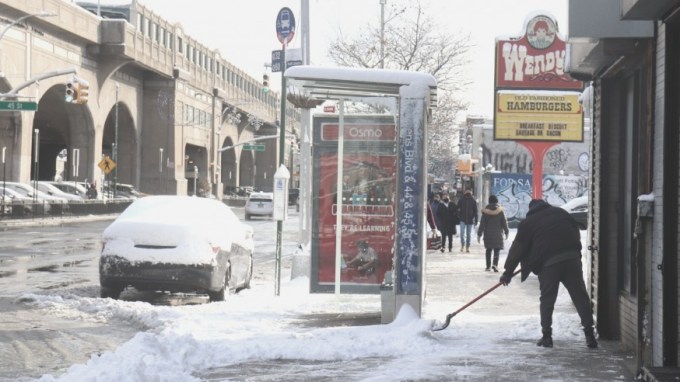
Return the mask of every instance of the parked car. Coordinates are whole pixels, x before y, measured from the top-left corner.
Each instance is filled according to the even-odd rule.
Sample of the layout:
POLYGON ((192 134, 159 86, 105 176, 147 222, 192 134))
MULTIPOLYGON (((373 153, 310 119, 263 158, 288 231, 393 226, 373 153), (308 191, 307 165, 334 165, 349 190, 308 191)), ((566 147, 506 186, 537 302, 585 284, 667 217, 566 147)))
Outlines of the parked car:
POLYGON ((273 217, 273 192, 252 192, 249 196, 245 206, 245 219, 250 220, 254 216, 264 216, 273 217))
POLYGON ((226 204, 213 199, 184 196, 158 195, 137 199, 113 222, 102 233, 103 244, 99 266, 101 297, 119 298, 122 291, 129 286, 142 291, 155 291, 207 293, 211 301, 221 301, 228 292, 249 288, 252 275, 253 230, 249 225, 243 224, 226 204))
POLYGON ((583 230, 587 229, 588 207, 588 196, 582 196, 573 199, 561 206, 560 207, 566 210, 576 221, 579 228, 583 230))
MULTIPOLYGON (((75 194, 71 194, 63 191, 54 185, 46 181, 38 181, 37 186, 38 190, 47 194, 53 196, 65 199, 69 201, 82 201, 83 197, 75 194)), ((35 185, 32 182, 31 185, 35 185)))
MULTIPOLYGON (((24 195, 10 188, 5 189, 0 186, 0 195, 3 195, 4 202, 10 204, 12 208, 5 208, 5 213, 10 213, 14 216, 23 216, 32 214, 34 209, 34 202, 32 198, 24 195)), ((50 208, 49 204, 42 203, 37 205, 35 211, 40 214, 48 213, 50 208)))
MULTIPOLYGON (((135 199, 148 195, 140 192, 131 184, 116 183, 115 191, 116 198, 135 199)), ((114 191, 113 182, 105 182, 103 188, 103 194, 112 199, 114 191)))
POLYGON ((78 182, 62 181, 61 182, 55 181, 47 181, 44 183, 48 183, 56 187, 66 193, 75 195, 79 196, 83 199, 87 199, 86 194, 87 190, 82 184, 78 182))

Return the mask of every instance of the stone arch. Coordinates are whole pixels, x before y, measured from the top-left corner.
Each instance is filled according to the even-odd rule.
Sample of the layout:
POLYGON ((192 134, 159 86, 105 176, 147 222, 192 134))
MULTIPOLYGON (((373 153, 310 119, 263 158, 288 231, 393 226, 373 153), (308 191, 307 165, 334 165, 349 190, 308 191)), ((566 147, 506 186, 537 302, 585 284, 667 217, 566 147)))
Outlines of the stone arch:
POLYGON ((118 107, 114 104, 108 114, 105 120, 101 146, 102 154, 113 158, 116 163, 116 167, 106 178, 111 181, 115 179, 119 183, 135 184, 138 159, 137 156, 139 143, 137 137, 137 131, 131 111, 127 104, 121 101, 117 103, 118 107), (113 147, 116 141, 116 129, 118 132, 117 136, 118 143, 117 154, 114 159, 113 147))
POLYGON ((33 120, 33 132, 39 130, 38 155, 36 162, 35 141, 31 150, 31 179, 46 180, 53 180, 57 178, 65 180, 81 181, 86 179, 93 180, 95 176, 95 154, 94 146, 95 134, 92 114, 86 105, 68 103, 64 101, 65 84, 58 84, 49 88, 40 99, 33 120))
MULTIPOLYGON (((236 149, 229 149, 221 152, 220 165, 220 177, 222 181, 225 193, 233 188, 238 186, 238 169, 236 157, 236 149)), ((231 137, 226 137, 221 146, 221 148, 233 146, 234 143, 231 137)))

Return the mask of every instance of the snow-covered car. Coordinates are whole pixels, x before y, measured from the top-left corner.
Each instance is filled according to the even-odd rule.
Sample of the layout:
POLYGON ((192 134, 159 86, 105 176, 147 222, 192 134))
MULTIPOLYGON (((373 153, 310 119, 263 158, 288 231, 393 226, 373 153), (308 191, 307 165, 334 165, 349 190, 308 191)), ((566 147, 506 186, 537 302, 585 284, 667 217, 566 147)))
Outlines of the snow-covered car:
POLYGON ((560 207, 564 209, 574 218, 578 225, 579 229, 583 230, 587 229, 588 205, 588 196, 580 196, 582 197, 577 197, 560 206, 560 207))
POLYGON ((250 220, 252 216, 264 216, 273 217, 273 192, 254 192, 250 194, 245 206, 245 216, 246 220, 250 220))
POLYGON ((182 196, 159 195, 137 199, 113 222, 102 233, 103 243, 99 266, 101 297, 119 298, 122 291, 129 286, 141 291, 154 291, 207 293, 211 301, 222 301, 226 294, 249 287, 253 271, 252 253, 254 248, 252 227, 242 223, 227 204, 212 199, 182 196))

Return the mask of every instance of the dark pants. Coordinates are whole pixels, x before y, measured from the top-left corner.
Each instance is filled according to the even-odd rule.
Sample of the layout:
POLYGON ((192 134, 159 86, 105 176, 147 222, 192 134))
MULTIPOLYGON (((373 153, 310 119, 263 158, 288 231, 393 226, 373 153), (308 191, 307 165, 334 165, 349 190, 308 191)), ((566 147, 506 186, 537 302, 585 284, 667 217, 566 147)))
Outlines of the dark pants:
POLYGON ((580 317, 581 323, 584 328, 592 328, 594 324, 592 308, 590 302, 583 278, 581 258, 574 258, 545 267, 539 272, 538 276, 540 288, 540 304, 541 326, 544 333, 551 333, 552 317, 555 302, 558 294, 559 284, 562 283, 568 291, 572 301, 580 317))
POLYGON ((453 233, 442 233, 442 250, 446 248, 446 244, 448 239, 448 248, 450 252, 452 249, 452 247, 453 233))
POLYGON ((500 250, 500 248, 487 248, 486 251, 486 269, 490 268, 491 262, 491 256, 492 250, 494 254, 493 259, 493 264, 494 266, 498 266, 500 250))

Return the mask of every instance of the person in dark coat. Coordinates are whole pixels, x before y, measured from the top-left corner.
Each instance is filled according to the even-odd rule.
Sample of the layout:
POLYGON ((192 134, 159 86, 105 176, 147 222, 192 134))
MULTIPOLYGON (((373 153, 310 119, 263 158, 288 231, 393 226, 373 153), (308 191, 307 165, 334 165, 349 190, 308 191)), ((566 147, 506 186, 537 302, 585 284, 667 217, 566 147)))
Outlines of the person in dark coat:
POLYGON ((460 224, 461 252, 464 250, 469 253, 470 242, 471 238, 471 232, 473 228, 477 224, 478 214, 477 206, 476 202, 472 196, 472 191, 468 188, 459 200, 457 205, 460 224))
POLYGON ((443 253, 448 239, 448 252, 452 251, 453 242, 452 244, 453 237, 456 233, 456 226, 458 222, 457 208, 455 204, 450 201, 448 194, 444 194, 443 198, 438 207, 436 216, 438 217, 439 229, 442 235, 442 244, 441 251, 443 253))
POLYGON ((431 209, 434 217, 434 222, 438 230, 441 224, 439 220, 438 214, 437 213, 438 209, 441 204, 441 198, 439 194, 435 193, 430 204, 431 209))
POLYGON ((583 277, 581 258, 581 249, 580 232, 576 222, 565 209, 555 207, 540 199, 532 199, 525 219, 519 224, 516 236, 512 244, 504 266, 505 270, 500 279, 501 283, 506 286, 510 283, 517 265, 521 263, 521 282, 532 272, 538 276, 540 291, 540 310, 542 337, 536 345, 546 347, 552 347, 552 315, 560 282, 565 286, 579 315, 586 339, 586 343, 589 348, 596 348, 598 344, 595 338, 593 312, 583 277))
POLYGON ((509 234, 509 230, 506 218, 502 207, 498 203, 498 198, 494 195, 490 195, 488 200, 489 204, 481 210, 481 217, 479 227, 477 231, 478 241, 479 243, 484 236, 484 244, 486 251, 486 271, 493 269, 494 272, 498 272, 498 266, 500 251, 504 246, 504 242, 503 237, 507 238, 509 234), (491 254, 493 250, 493 264, 491 264, 491 254))

